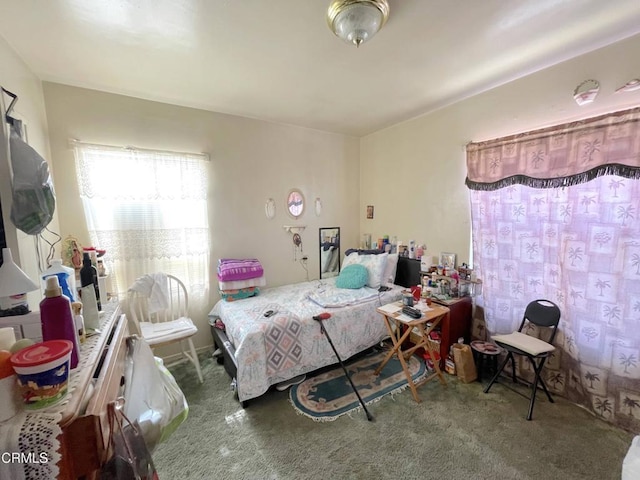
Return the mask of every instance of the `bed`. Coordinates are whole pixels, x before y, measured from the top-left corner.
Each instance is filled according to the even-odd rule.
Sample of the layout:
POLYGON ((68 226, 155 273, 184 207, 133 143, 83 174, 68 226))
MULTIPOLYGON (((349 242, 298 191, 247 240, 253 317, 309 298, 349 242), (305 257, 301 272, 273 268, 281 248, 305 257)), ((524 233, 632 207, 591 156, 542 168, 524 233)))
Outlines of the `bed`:
MULTIPOLYGON (((231 377, 237 397, 242 404, 267 392, 271 386, 335 363, 337 359, 326 338, 322 336, 318 323, 312 317, 326 311, 332 316, 324 323, 342 360, 347 359, 379 343, 389 335, 376 307, 400 299, 403 288, 419 283, 419 262, 395 256, 396 267, 392 282, 379 281, 389 290, 383 291, 374 286, 366 286, 359 289, 336 288, 337 277, 263 289, 258 296, 230 302, 220 299, 208 315, 216 348, 223 350, 219 360, 231 377), (264 315, 270 311, 275 312, 269 316, 264 315)), ((387 257, 386 264, 387 269, 393 257, 387 257)), ((369 257, 362 254, 355 259, 369 257)), ((390 274, 386 268, 384 274, 390 274)))

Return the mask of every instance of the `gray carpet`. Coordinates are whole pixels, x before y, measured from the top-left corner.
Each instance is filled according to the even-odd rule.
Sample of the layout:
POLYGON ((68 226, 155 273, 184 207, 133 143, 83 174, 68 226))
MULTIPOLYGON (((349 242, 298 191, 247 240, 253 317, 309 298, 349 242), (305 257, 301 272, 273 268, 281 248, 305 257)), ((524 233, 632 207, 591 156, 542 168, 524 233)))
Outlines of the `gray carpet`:
POLYGON ((190 404, 189 416, 168 441, 157 448, 153 455, 160 479, 440 479, 534 479, 555 480, 620 479, 622 462, 634 435, 607 424, 581 408, 557 397, 552 405, 540 391, 531 423, 525 420, 528 400, 501 385, 495 385, 489 394, 483 394, 481 383, 463 384, 447 374, 447 389, 434 380, 418 389, 423 403, 415 404, 409 390, 382 400, 368 407, 375 420, 369 423, 362 411, 327 423, 319 423, 295 413, 288 399, 288 392, 272 391, 250 402, 244 411, 234 399, 226 371, 209 356, 201 356, 205 384, 199 385, 193 366, 181 365, 172 369, 190 404))

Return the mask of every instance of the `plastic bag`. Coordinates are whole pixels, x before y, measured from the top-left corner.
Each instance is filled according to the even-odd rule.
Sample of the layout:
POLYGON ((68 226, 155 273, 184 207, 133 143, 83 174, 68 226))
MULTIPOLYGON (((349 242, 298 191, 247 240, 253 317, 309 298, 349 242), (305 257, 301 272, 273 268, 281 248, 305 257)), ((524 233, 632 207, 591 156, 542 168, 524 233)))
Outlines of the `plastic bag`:
POLYGON ((158 476, 149 450, 136 422, 131 422, 122 411, 124 400, 120 398, 108 405, 107 412, 110 432, 109 447, 111 458, 101 467, 99 480, 158 480, 158 476))
POLYGON ((26 234, 33 235, 40 234, 52 219, 55 209, 55 196, 47 162, 31 147, 21 139, 21 122, 15 118, 10 129, 10 143, 11 165, 13 173, 12 186, 12 204, 10 217, 15 226, 26 234))
POLYGON ((640 476, 640 436, 635 436, 623 461, 622 470, 622 480, 637 480, 640 476))
POLYGON ((128 339, 129 352, 127 356, 125 402, 124 412, 127 417, 136 420, 149 448, 152 452, 158 444, 166 440, 187 417, 188 413, 188 406, 185 396, 170 372, 164 366, 161 359, 154 357, 151 349, 147 342, 140 337, 134 335, 128 339))

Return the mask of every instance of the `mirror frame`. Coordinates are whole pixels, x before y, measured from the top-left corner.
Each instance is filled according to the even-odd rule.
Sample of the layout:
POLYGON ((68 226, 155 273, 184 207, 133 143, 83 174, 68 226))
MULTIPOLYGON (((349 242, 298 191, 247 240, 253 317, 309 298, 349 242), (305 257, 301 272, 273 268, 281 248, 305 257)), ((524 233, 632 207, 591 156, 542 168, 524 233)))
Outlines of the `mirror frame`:
POLYGON ((340 227, 321 227, 319 230, 319 278, 322 279, 338 276, 341 266, 341 262, 340 255, 341 257, 340 240, 340 227), (331 238, 330 245, 331 243, 335 247, 334 252, 334 258, 337 258, 336 265, 336 270, 329 272, 323 272, 323 260, 322 256, 324 240, 323 235, 323 231, 327 231, 336 230, 336 236, 331 238))
POLYGON ((306 201, 304 195, 299 189, 295 189, 295 188, 290 190, 286 198, 285 203, 286 210, 290 216, 296 219, 301 217, 304 213, 306 206, 306 201), (296 215, 292 212, 293 205, 289 205, 294 194, 299 196, 302 202, 301 207, 300 213, 296 215))

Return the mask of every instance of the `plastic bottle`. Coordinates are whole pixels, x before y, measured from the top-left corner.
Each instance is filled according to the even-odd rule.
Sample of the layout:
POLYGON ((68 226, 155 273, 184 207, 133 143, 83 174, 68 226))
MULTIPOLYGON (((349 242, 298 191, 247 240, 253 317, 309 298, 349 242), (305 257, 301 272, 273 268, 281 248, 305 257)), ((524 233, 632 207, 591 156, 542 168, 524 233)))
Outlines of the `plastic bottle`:
POLYGON ((69 299, 62 292, 59 284, 57 275, 52 275, 47 278, 46 282, 45 297, 40 303, 40 312, 43 341, 62 339, 71 341, 73 346, 70 365, 71 369, 75 368, 78 364, 79 358, 79 348, 78 344, 77 333, 69 299))
POLYGON ((78 336, 79 341, 82 345, 86 340, 86 336, 84 319, 81 313, 82 307, 82 302, 72 302, 71 305, 74 317, 74 320, 78 336))
POLYGON ((97 268, 97 255, 96 248, 94 247, 84 247, 83 249, 83 253, 88 253, 90 257, 92 265, 97 268))
POLYGON ((456 375, 455 361, 454 358, 453 349, 453 345, 451 345, 449 351, 449 352, 445 360, 445 370, 448 374, 452 375, 456 375))
POLYGON ((98 276, 96 267, 92 265, 91 258, 88 252, 83 252, 83 265, 80 272, 81 287, 85 287, 90 285, 94 285, 95 294, 97 305, 98 310, 102 310, 100 299, 100 294, 98 276))
POLYGON ((56 275, 63 294, 67 296, 71 302, 78 301, 75 274, 75 270, 71 268, 64 266, 61 259, 52 259, 49 268, 44 271, 41 276, 41 282, 43 293, 46 288, 46 280, 48 276, 56 275))
POLYGON ((82 300, 82 308, 84 324, 86 333, 94 333, 99 330, 100 322, 99 312, 95 295, 95 290, 92 284, 80 288, 80 292, 82 300))

